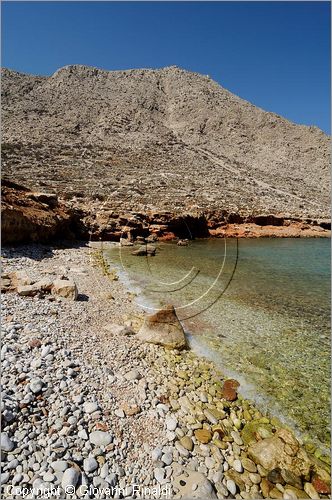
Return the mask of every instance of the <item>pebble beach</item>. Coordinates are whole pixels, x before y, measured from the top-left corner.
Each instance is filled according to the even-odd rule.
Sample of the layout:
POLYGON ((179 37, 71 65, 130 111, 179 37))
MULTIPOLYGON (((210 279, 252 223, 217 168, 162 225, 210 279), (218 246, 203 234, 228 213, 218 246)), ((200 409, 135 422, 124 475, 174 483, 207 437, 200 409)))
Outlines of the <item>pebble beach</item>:
POLYGON ((234 380, 226 380, 211 362, 187 350, 168 350, 161 346, 141 342, 136 335, 144 321, 144 315, 134 302, 132 293, 125 289, 115 274, 106 271, 100 252, 88 245, 78 245, 70 248, 31 245, 3 249, 2 272, 7 275, 25 271, 34 282, 43 279, 69 279, 77 285, 78 294, 75 301, 47 293, 24 296, 12 291, 3 294, 2 305, 3 326, 1 355, 2 367, 2 431, 1 435, 2 461, 1 487, 4 498, 44 498, 51 493, 56 498, 235 498, 239 499, 272 498, 328 498, 330 493, 329 457, 324 456, 310 444, 305 444, 275 418, 263 414, 249 401, 241 397, 241 389, 234 380))

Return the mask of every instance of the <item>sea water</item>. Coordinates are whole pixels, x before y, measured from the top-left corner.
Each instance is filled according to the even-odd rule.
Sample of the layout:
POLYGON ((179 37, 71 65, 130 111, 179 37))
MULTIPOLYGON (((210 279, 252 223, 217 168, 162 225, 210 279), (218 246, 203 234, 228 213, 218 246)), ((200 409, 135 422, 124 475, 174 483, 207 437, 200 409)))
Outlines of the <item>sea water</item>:
POLYGON ((181 247, 173 243, 157 243, 157 254, 152 257, 132 256, 130 247, 114 248, 106 253, 112 267, 116 266, 122 276, 137 294, 137 302, 147 313, 153 313, 164 303, 173 303, 188 334, 192 348, 215 361, 224 373, 239 378, 242 394, 255 400, 262 409, 280 417, 303 435, 328 448, 330 441, 330 239, 220 239, 191 241, 187 247, 181 247))

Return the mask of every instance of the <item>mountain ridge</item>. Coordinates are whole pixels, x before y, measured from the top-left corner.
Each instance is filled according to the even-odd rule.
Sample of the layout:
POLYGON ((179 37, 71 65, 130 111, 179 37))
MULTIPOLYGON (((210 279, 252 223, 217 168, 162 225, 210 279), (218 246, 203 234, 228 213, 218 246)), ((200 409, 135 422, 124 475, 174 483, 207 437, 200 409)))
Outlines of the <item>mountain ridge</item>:
POLYGON ((296 124, 276 114, 261 109, 228 91, 208 77, 173 66, 160 69, 141 69, 109 71, 83 65, 69 65, 59 69, 50 76, 35 76, 2 69, 2 90, 3 140, 7 147, 3 154, 4 175, 22 181, 27 178, 29 187, 37 188, 40 183, 59 194, 63 191, 68 197, 82 191, 84 196, 101 196, 117 204, 121 202, 130 209, 173 208, 179 211, 192 208, 213 209, 279 214, 284 213, 294 216, 326 217, 329 212, 329 137, 317 127, 296 124), (130 199, 131 187, 136 184, 142 194, 130 199), (66 182, 65 175, 70 169, 75 173, 66 182), (87 172, 92 179, 91 186, 87 187, 87 172), (41 166, 35 156, 44 158, 41 166), (125 192, 129 182, 129 197, 125 192), (82 157, 84 148, 90 150, 82 157))
POLYGON ((7 75, 11 74, 26 77, 33 77, 43 79, 52 78, 59 74, 68 70, 82 69, 83 70, 94 70, 99 73, 116 73, 120 74, 138 71, 143 72, 159 72, 167 70, 175 70, 206 78, 210 81, 216 84, 224 90, 248 105, 253 106, 262 112, 270 114, 287 122, 291 125, 295 125, 309 129, 315 129, 320 132, 329 137, 331 136, 325 132, 318 126, 313 124, 309 125, 302 123, 298 123, 274 111, 266 110, 263 107, 259 106, 253 102, 230 91, 208 75, 201 74, 201 73, 185 69, 175 65, 168 66, 157 68, 132 68, 126 69, 108 70, 94 66, 92 66, 81 64, 69 64, 59 68, 53 73, 49 75, 39 75, 4 67, 1 71, 7 75))

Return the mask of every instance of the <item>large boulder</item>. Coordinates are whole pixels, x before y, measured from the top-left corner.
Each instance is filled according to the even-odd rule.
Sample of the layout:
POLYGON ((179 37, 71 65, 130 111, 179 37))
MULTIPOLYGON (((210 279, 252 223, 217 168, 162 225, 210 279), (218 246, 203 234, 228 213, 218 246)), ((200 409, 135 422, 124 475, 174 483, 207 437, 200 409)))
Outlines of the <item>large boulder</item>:
POLYGON ((145 342, 163 346, 170 349, 184 349, 187 345, 183 328, 176 314, 174 307, 172 305, 168 305, 156 313, 147 317, 146 318, 138 334, 139 339, 145 342))
POLYGON ((10 273, 9 277, 11 280, 11 285, 13 288, 17 288, 19 286, 31 285, 33 282, 32 278, 31 278, 25 270, 19 270, 12 273, 10 273))
POLYGON ((53 284, 53 277, 45 277, 33 284, 35 285, 32 285, 42 292, 50 292, 52 288, 53 284))
POLYGON ((183 473, 175 478, 173 484, 178 491, 177 498, 190 499, 216 499, 217 497, 215 490, 212 484, 205 475, 199 472, 188 470, 190 469, 186 469, 183 473))
POLYGON ((308 475, 310 469, 311 463, 304 449, 300 447, 298 442, 292 434, 285 429, 281 429, 272 437, 261 440, 251 445, 248 450, 248 455, 253 459, 255 463, 262 465, 265 469, 270 470, 277 469, 275 468, 287 469, 298 476, 304 476, 308 475))
POLYGON ((1 292, 3 292, 12 291, 13 289, 11 285, 11 280, 9 276, 9 275, 4 274, 2 275, 1 276, 1 292))
POLYGON ((78 294, 77 287, 74 281, 70 280, 58 279, 56 279, 53 283, 51 291, 52 294, 68 300, 76 300, 78 294))
POLYGON ((39 291, 38 287, 37 287, 33 284, 29 285, 18 285, 17 287, 17 291, 18 295, 23 296, 32 296, 36 295, 39 291))

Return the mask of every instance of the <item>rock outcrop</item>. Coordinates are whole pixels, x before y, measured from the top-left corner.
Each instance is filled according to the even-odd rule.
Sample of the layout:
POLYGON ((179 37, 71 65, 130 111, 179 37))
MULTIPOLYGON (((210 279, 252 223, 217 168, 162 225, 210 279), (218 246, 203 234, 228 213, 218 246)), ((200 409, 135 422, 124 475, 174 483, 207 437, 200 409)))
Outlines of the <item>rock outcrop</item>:
POLYGON ((3 180, 2 187, 1 222, 2 244, 37 242, 48 242, 57 238, 63 239, 76 237, 74 231, 77 231, 79 224, 76 222, 80 219, 73 210, 66 206, 57 202, 57 198, 53 194, 35 193, 24 187, 8 181, 3 180))
POLYGON ((168 305, 152 315, 147 316, 137 336, 141 341, 163 346, 170 349, 184 349, 187 345, 183 328, 176 314, 174 307, 172 305, 168 305))
POLYGON ((251 216, 229 213, 225 210, 201 212, 197 211, 180 215, 173 211, 160 212, 150 211, 140 213, 114 210, 110 204, 95 202, 90 203, 86 200, 79 205, 57 197, 52 193, 32 192, 27 188, 5 180, 2 184, 2 218, 1 223, 3 244, 34 242, 47 242, 67 239, 120 241, 121 246, 133 246, 134 242, 142 244, 141 248, 132 249, 136 255, 153 255, 156 249, 153 243, 157 240, 179 240, 179 246, 187 245, 189 239, 212 237, 258 237, 271 236, 275 237, 330 236, 330 222, 326 220, 307 219, 303 222, 299 219, 271 216, 251 216))

